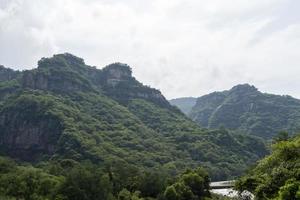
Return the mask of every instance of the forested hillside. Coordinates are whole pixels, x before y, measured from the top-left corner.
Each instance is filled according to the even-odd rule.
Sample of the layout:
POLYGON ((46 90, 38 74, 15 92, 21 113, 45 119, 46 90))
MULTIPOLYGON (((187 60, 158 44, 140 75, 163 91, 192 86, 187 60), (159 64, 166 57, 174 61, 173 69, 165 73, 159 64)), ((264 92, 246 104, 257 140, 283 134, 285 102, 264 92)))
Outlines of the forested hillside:
POLYGON ((249 170, 246 175, 239 179, 239 180, 236 184, 236 188, 241 191, 246 190, 250 191, 257 197, 255 198, 263 200, 265 199, 292 200, 296 200, 300 199, 300 136, 299 134, 294 137, 289 139, 285 138, 279 138, 273 146, 273 150, 271 155, 258 162, 258 163, 254 168, 249 170))
MULTIPOLYGON (((161 184, 157 177, 163 178, 166 182, 168 177, 173 178, 187 169, 202 166, 208 170, 213 180, 221 180, 233 177, 241 174, 247 166, 268 153, 264 144, 259 138, 229 132, 224 129, 211 131, 200 127, 168 102, 158 90, 143 85, 132 76, 131 68, 127 64, 116 63, 106 66, 102 70, 86 65, 82 59, 70 54, 61 54, 48 58, 42 58, 38 63, 38 68, 21 72, 0 67, 0 151, 3 156, 8 156, 21 162, 26 161, 31 163, 34 167, 22 164, 16 167, 12 175, 7 168, 2 178, 9 181, 11 176, 32 176, 37 177, 41 176, 47 180, 45 184, 76 184, 69 188, 63 187, 69 191, 61 191, 60 194, 68 199, 76 199, 64 193, 89 192, 85 189, 94 189, 88 186, 81 191, 80 178, 76 181, 73 176, 86 176, 99 184, 106 184, 108 178, 112 185, 104 199, 123 194, 128 195, 137 190, 142 191, 142 197, 155 197, 162 194, 166 184, 155 191, 144 191, 138 187, 149 187, 147 186, 134 186, 132 178, 150 178, 139 174, 162 174, 154 176, 157 184, 161 184), (75 167, 74 174, 60 174, 69 170, 70 165, 75 167), (101 171, 97 179, 91 174, 94 168, 101 171), (116 183, 112 174, 119 177, 116 183)), ((6 195, 25 198, 23 193, 9 193, 10 189, 2 185, 2 190, 6 195)), ((137 184, 153 184, 143 180, 137 184)), ((94 199, 91 196, 79 199, 94 199)))
MULTIPOLYGON (((299 132, 300 128, 300 100, 294 98, 290 96, 283 96, 264 93, 261 92, 256 88, 247 84, 238 85, 227 91, 219 92, 215 92, 198 98, 196 103, 188 114, 189 117, 203 127, 210 128, 217 128, 222 127, 251 135, 259 136, 265 139, 270 139, 276 135, 279 131, 286 131, 292 134, 299 132)), ((184 110, 181 106, 181 104, 173 104, 184 110)))

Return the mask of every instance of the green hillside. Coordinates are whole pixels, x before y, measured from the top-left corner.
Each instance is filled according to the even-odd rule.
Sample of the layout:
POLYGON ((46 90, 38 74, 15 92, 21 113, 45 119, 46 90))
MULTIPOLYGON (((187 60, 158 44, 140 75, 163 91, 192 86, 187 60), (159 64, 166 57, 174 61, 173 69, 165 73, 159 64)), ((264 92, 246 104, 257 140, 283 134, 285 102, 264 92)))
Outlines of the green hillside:
MULTIPOLYGON (((44 58, 40 60, 36 69, 19 72, 4 68, 0 68, 0 74, 11 73, 10 78, 2 78, 7 76, 1 76, 0 91, 0 151, 3 156, 8 156, 21 162, 26 161, 31 163, 39 170, 40 166, 49 165, 54 162, 63 162, 67 159, 77 163, 90 163, 97 168, 106 169, 106 173, 116 170, 120 173, 142 173, 159 171, 164 173, 168 176, 173 177, 188 168, 195 168, 202 166, 208 170, 213 180, 224 180, 241 174, 247 166, 268 153, 264 144, 260 139, 229 132, 224 129, 220 130, 209 130, 201 128, 177 109, 169 104, 162 94, 158 90, 145 86, 132 77, 131 68, 124 64, 117 63, 106 66, 102 70, 86 65, 82 59, 69 54, 60 54, 49 58, 44 58)), ((115 187, 114 195, 121 191, 121 188, 115 187)), ((121 187, 131 189, 126 184, 121 187)), ((56 173, 46 172, 59 177, 56 173)))
POLYGON ((227 91, 219 92, 215 92, 198 98, 196 104, 188 116, 203 127, 212 128, 224 127, 233 130, 251 135, 262 137, 266 139, 270 139, 281 131, 287 131, 292 134, 297 133, 300 129, 300 100, 287 96, 274 95, 260 92, 253 86, 246 84, 242 85, 238 85, 227 91))

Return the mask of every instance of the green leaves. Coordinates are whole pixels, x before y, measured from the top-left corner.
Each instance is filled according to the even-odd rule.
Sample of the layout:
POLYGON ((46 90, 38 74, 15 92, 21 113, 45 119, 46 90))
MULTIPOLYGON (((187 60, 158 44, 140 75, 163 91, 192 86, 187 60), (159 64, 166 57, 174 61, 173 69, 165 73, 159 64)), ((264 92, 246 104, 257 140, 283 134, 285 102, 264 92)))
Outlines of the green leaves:
POLYGON ((201 168, 197 168, 199 169, 192 170, 188 170, 180 176, 178 180, 173 184, 172 185, 167 187, 164 193, 164 197, 168 200, 196 200, 203 199, 206 197, 210 197, 209 188, 209 178, 207 172, 201 168))
POLYGON ((290 179, 286 181, 285 185, 280 188, 279 193, 279 200, 284 200, 288 199, 295 200, 300 199, 300 181, 295 179, 290 179))
POLYGON ((196 103, 191 110, 188 116, 200 125, 209 128, 219 128, 223 126, 228 129, 247 134, 261 137, 267 140, 272 139, 280 131, 284 130, 294 134, 300 131, 300 100, 287 96, 274 95, 260 92, 254 87, 247 84, 242 85, 238 85, 227 91, 211 93, 198 98, 196 103))
MULTIPOLYGON (((213 179, 224 179, 238 175, 244 170, 246 166, 265 153, 264 144, 255 138, 239 135, 223 130, 209 131, 200 127, 184 115, 176 108, 170 105, 158 90, 145 86, 134 78, 129 67, 118 63, 109 66, 102 70, 86 65, 83 60, 70 54, 60 54, 49 58, 45 58, 40 61, 37 69, 17 73, 9 80, 0 81, 0 153, 25 161, 39 164, 45 171, 26 178, 34 182, 26 184, 20 179, 16 184, 20 188, 32 184, 54 189, 56 192, 44 190, 31 192, 37 195, 41 195, 48 199, 48 194, 56 194, 55 199, 107 199, 118 198, 118 194, 124 189, 124 198, 136 199, 141 198, 158 198, 175 176, 181 173, 186 169, 201 166, 207 167, 213 179), (58 187, 52 185, 56 180, 60 183, 58 187), (48 168, 44 166, 49 163, 56 163, 48 168)), ((183 175, 178 183, 174 183, 176 194, 186 199, 204 195, 208 187, 208 176, 198 170, 183 175)), ((9 169, 11 164, 7 163, 2 164, 0 159, 0 172, 15 176, 9 169)), ((20 167, 16 167, 23 173, 20 167)))
POLYGON ((10 197, 14 197, 23 199, 28 200, 35 200, 46 199, 50 198, 60 185, 62 178, 53 176, 46 173, 39 169, 34 168, 29 166, 24 167, 18 167, 13 171, 6 173, 2 173, 0 177, 0 188, 1 194, 10 197))
POLYGON ((236 186, 239 191, 247 190, 253 192, 257 198, 264 199, 272 198, 285 199, 297 199, 298 190, 300 178, 300 135, 298 135, 286 141, 280 141, 273 145, 273 151, 271 155, 265 158, 258 163, 256 167, 248 172, 248 174, 243 177, 237 182, 236 186))

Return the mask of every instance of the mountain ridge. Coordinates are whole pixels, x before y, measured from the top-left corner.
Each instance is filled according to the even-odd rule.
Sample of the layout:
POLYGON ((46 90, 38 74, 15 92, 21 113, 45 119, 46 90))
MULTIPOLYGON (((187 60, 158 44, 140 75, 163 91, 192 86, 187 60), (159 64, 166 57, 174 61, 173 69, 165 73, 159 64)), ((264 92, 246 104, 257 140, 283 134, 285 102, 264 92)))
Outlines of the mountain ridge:
POLYGON ((270 139, 276 135, 279 131, 287 131, 292 134, 297 133, 300 129, 300 100, 299 100, 288 95, 277 95, 260 92, 257 88, 248 84, 241 84, 230 88, 232 89, 219 92, 215 92, 202 96, 198 98, 196 104, 192 107, 191 112, 187 114, 191 119, 203 127, 212 128, 216 128, 224 126, 226 128, 240 132, 265 138, 266 139, 270 139))
POLYGON ((70 54, 59 54, 49 58, 44 58, 39 61, 38 68, 21 72, 15 78, 8 81, 0 81, 0 151, 2 155, 10 156, 22 160, 33 162, 62 159, 72 159, 80 162, 87 160, 100 165, 110 165, 114 166, 118 163, 122 163, 139 168, 163 168, 172 174, 177 174, 188 167, 194 168, 201 165, 209 169, 213 179, 221 180, 225 178, 239 175, 247 166, 267 153, 267 149, 262 141, 257 138, 240 135, 223 130, 208 130, 200 127, 168 102, 160 91, 143 85, 133 77, 129 65, 117 63, 109 65, 103 69, 99 69, 86 65, 82 59, 70 54))

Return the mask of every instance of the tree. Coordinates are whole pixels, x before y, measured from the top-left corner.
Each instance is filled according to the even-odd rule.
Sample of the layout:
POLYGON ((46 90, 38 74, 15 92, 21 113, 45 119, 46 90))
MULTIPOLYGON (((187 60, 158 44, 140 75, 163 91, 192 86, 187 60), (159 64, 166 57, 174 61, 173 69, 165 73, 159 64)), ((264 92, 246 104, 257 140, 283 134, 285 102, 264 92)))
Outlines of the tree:
POLYGON ((207 173, 204 169, 200 168, 193 170, 188 170, 180 176, 178 180, 173 184, 171 186, 167 187, 164 193, 164 197, 168 200, 190 200, 203 199, 206 197, 210 197, 209 188, 209 178, 207 173))
POLYGON ((179 198, 175 188, 172 184, 171 186, 168 186, 165 191, 164 194, 165 199, 168 200, 178 200, 179 198))
POLYGON ((277 143, 283 141, 287 141, 289 138, 289 133, 285 131, 281 131, 277 134, 278 135, 274 137, 273 142, 273 143, 277 143))
POLYGON ((291 179, 287 181, 285 185, 280 188, 279 195, 279 200, 287 200, 285 199, 294 200, 300 199, 300 181, 296 181, 295 179, 291 179))
POLYGON ((143 199, 139 197, 140 193, 136 191, 137 192, 132 193, 126 189, 122 189, 119 193, 118 196, 118 200, 143 200, 143 199))
POLYGON ((139 184, 137 189, 141 192, 143 196, 156 198, 158 195, 158 194, 162 193, 166 186, 166 178, 167 176, 165 174, 156 172, 147 172, 142 175, 140 181, 139 179, 139 184))

